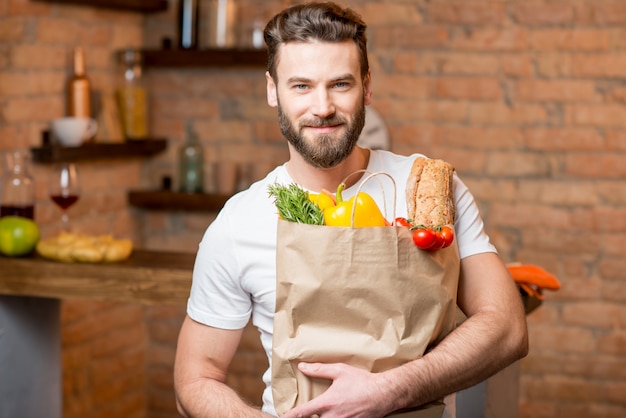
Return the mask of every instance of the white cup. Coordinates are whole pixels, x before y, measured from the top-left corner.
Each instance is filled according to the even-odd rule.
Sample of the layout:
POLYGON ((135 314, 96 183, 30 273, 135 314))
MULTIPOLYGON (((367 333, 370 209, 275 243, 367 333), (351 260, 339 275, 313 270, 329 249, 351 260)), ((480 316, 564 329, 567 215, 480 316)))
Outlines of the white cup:
POLYGON ((96 134, 98 127, 97 121, 91 118, 83 117, 62 117, 64 118, 53 119, 51 126, 53 135, 56 141, 63 146, 74 147, 82 145, 85 140, 92 137, 96 134))

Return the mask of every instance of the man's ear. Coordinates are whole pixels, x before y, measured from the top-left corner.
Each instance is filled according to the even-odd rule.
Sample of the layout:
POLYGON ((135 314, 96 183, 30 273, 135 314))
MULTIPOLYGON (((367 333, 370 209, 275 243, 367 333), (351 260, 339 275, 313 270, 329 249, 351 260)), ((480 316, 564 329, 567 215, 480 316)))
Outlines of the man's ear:
POLYGON ((368 72, 364 78, 364 103, 366 106, 371 104, 372 100, 373 93, 372 90, 371 73, 369 70, 368 72))
POLYGON ((267 100, 268 105, 272 107, 278 107, 277 92, 277 87, 268 70, 265 74, 266 78, 267 100))

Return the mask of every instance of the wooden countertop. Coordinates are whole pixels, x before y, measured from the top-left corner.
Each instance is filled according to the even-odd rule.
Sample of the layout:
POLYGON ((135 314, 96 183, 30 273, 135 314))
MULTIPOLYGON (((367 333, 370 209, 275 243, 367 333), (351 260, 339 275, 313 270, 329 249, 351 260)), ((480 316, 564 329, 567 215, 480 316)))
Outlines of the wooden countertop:
POLYGON ((57 298, 61 299, 82 298, 136 302, 146 304, 185 305, 189 294, 195 254, 141 250, 135 249, 129 259, 118 263, 98 264, 76 263, 64 263, 47 260, 37 256, 9 258, 0 255, 0 294, 57 298))

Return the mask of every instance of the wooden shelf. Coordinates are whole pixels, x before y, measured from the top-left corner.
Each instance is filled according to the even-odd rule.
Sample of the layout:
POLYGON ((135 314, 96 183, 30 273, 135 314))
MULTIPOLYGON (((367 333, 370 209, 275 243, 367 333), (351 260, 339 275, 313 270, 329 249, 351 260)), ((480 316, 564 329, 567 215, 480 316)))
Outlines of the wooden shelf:
POLYGON ((196 50, 188 49, 143 49, 142 52, 143 65, 147 68, 182 68, 205 67, 260 67, 264 68, 267 62, 267 53, 265 49, 216 48, 218 49, 200 49, 196 50))
POLYGON ((157 210, 201 211, 211 212, 212 211, 219 211, 223 206, 230 196, 226 195, 198 193, 188 193, 163 190, 146 191, 132 190, 128 192, 128 200, 130 205, 144 209, 157 210))
POLYGON ((56 145, 46 145, 39 147, 31 148, 32 161, 40 163, 71 162, 88 160, 139 157, 152 156, 165 150, 168 142, 164 139, 148 139, 146 140, 136 140, 119 143, 89 143, 76 147, 64 147, 56 145))
POLYGON ((100 8, 134 11, 146 13, 150 13, 164 11, 168 9, 168 0, 34 0, 32 1, 39 2, 61 4, 66 4, 81 5, 100 8))

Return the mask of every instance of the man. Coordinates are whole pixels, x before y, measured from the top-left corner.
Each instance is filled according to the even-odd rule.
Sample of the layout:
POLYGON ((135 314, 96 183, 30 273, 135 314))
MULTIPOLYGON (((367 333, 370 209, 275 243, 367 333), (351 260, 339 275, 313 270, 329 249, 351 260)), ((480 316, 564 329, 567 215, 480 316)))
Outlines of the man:
MULTIPOLYGON (((314 3, 288 8, 273 18, 265 28, 264 37, 268 46, 267 99, 270 106, 277 107, 281 131, 288 141, 290 160, 270 173, 266 178, 230 199, 203 237, 196 261, 186 318, 181 329, 175 364, 175 388, 180 413, 189 417, 252 417, 274 415, 269 369, 262 377, 266 383, 262 411, 247 405, 225 383, 228 367, 238 346, 243 330, 251 315, 269 359, 271 355, 275 293, 275 262, 277 211, 267 191, 268 184, 293 182, 310 191, 333 190, 348 174, 360 169, 389 172, 400 186, 405 184, 415 155, 406 157, 383 151, 372 151, 355 146, 364 123, 365 106, 371 104, 372 92, 366 48, 365 25, 354 12, 330 3, 314 3)), ((527 338, 525 318, 518 291, 483 229, 483 224, 472 196, 459 178, 454 176, 454 190, 457 212, 455 227, 461 262, 457 304, 469 318, 421 358, 382 373, 371 373, 343 364, 301 364, 301 371, 308 376, 330 379, 334 382, 324 394, 289 411, 284 417, 382 417, 401 408, 424 404, 478 383, 527 353, 527 338)), ((404 189, 397 192, 398 216, 405 211, 404 189)), ((361 179, 353 178, 345 194, 353 193, 361 179)))

